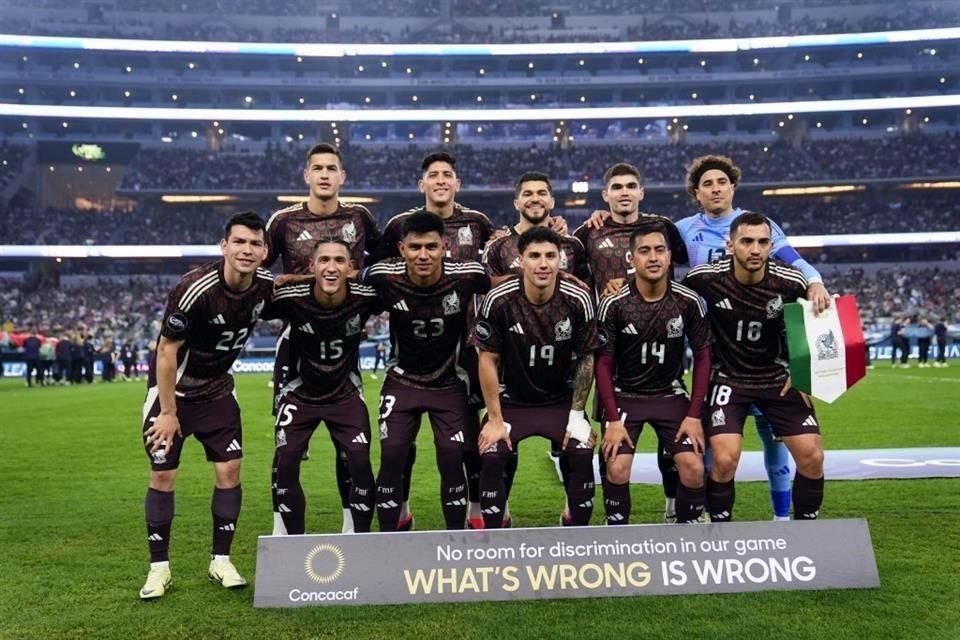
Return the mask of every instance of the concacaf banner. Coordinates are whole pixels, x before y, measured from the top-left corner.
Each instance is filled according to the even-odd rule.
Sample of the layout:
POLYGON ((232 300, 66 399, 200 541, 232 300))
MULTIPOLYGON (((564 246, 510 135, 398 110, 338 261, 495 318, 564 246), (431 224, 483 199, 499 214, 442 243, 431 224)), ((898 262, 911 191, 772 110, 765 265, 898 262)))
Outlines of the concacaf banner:
POLYGON ((784 309, 792 386, 818 399, 831 403, 866 375, 865 341, 855 297, 847 295, 834 298, 832 306, 818 316, 814 315, 812 304, 805 300, 785 305, 784 309))

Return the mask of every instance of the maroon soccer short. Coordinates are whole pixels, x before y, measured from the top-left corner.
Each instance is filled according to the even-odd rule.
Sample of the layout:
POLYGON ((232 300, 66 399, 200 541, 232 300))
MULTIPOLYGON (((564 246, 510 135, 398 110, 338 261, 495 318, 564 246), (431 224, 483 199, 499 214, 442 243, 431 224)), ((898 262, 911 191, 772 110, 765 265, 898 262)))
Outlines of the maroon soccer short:
POLYGON ((771 424, 774 435, 779 438, 808 434, 820 434, 820 427, 812 403, 808 405, 798 390, 791 388, 784 396, 780 396, 781 387, 757 389, 743 387, 724 383, 715 382, 711 384, 703 420, 705 434, 709 437, 720 434, 733 433, 742 435, 744 422, 749 412, 751 405, 755 405, 771 424))
POLYGON ((434 441, 437 448, 464 449, 468 435, 469 415, 466 393, 462 386, 445 389, 422 389, 410 386, 388 377, 381 390, 378 422, 380 433, 381 446, 388 446, 396 442, 407 444, 414 442, 418 433, 422 415, 427 412, 434 432, 434 441))
MULTIPOLYGON (((554 450, 562 450, 562 445, 565 434, 571 406, 570 401, 551 405, 539 406, 520 405, 512 404, 501 400, 501 410, 504 421, 511 426, 509 436, 514 449, 521 440, 537 435, 550 440, 554 450)), ((483 425, 488 421, 484 416, 483 425)), ((572 440, 575 446, 578 441, 572 440)))
POLYGON ((312 405, 305 402, 294 392, 285 396, 280 402, 275 427, 275 436, 276 448, 288 447, 296 451, 305 451, 310 439, 321 421, 325 423, 330 433, 332 440, 338 444, 340 449, 347 451, 355 450, 369 452, 370 444, 370 427, 368 411, 360 395, 354 394, 335 403, 320 405, 312 405))
POLYGON ((204 447, 207 460, 211 462, 223 462, 242 458, 242 434, 240 409, 234 394, 229 394, 214 400, 203 402, 190 402, 177 399, 177 415, 183 436, 175 435, 171 450, 165 456, 161 450, 150 453, 151 443, 146 443, 146 432, 160 414, 160 407, 156 387, 148 389, 147 401, 144 406, 143 434, 145 451, 151 461, 151 468, 156 471, 178 469, 184 439, 193 434, 204 447))
MULTIPOLYGON (((683 395, 638 398, 632 397, 619 397, 618 402, 621 420, 635 446, 641 434, 645 423, 649 423, 655 431, 662 448, 672 455, 695 451, 690 443, 675 442, 676 434, 689 408, 689 399, 683 395)), ((633 454, 636 450, 623 441, 618 450, 618 454, 633 454)))

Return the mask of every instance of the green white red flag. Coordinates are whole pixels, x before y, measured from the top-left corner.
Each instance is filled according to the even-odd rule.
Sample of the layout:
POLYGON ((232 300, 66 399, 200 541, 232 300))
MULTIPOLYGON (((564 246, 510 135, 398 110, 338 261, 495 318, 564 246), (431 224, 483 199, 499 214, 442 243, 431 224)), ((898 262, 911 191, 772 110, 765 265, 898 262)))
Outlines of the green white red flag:
POLYGON ((804 300, 784 305, 784 311, 792 386, 818 399, 831 403, 866 375, 865 341, 855 297, 850 295, 834 298, 832 306, 816 317, 810 302, 804 300))

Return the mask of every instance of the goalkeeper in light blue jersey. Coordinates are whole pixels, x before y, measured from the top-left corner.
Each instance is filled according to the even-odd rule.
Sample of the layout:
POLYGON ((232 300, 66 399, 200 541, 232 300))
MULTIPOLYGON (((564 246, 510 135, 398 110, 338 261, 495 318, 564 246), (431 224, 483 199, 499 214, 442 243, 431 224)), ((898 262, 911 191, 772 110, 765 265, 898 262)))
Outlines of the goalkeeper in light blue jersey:
MULTIPOLYGON (((741 179, 741 171, 728 157, 707 155, 695 159, 687 169, 687 191, 701 208, 700 212, 675 222, 686 245, 691 268, 727 255, 726 247, 731 223, 744 212, 733 206, 734 192, 741 179)), ((770 423, 753 407, 751 413, 755 418, 756 426, 764 448, 764 460, 769 480, 775 520, 788 520, 791 502, 791 477, 789 452, 783 442, 774 439, 770 423)), ((810 284, 807 290, 807 298, 813 303, 817 314, 830 306, 831 299, 823 284, 821 274, 801 257, 789 243, 780 227, 771 221, 773 248, 770 256, 787 263, 800 270, 810 284)))

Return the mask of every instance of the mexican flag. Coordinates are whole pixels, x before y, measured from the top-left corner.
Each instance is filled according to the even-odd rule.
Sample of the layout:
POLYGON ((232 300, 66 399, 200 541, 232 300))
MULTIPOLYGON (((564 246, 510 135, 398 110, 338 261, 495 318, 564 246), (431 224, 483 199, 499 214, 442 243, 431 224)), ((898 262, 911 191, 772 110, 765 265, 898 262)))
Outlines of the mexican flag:
POLYGON ((804 300, 784 305, 784 311, 792 386, 830 404, 866 375, 865 341, 855 297, 850 295, 834 298, 832 306, 819 316, 815 316, 810 302, 804 300))

